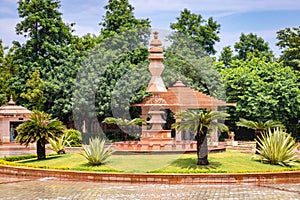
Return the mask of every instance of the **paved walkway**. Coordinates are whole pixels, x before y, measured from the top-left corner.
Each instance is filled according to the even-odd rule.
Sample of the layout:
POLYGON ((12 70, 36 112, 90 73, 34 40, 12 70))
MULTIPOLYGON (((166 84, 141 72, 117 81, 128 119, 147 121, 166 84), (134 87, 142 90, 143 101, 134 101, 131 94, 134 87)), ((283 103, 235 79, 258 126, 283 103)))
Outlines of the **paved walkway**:
MULTIPOLYGON (((0 174, 0 200, 22 199, 27 200, 81 200, 85 199, 89 200, 100 199, 109 200, 124 200, 128 199, 133 200, 154 200, 163 199, 181 200, 185 199, 210 200, 216 200, 220 199, 224 200, 259 199, 267 199, 300 200, 300 183, 294 184, 275 184, 253 185, 249 184, 217 185, 175 185, 153 184, 134 184, 112 183, 78 182, 64 181, 60 181, 53 178, 31 179, 27 177, 18 177, 10 175, 6 175, 0 174)), ((32 149, 7 149, 2 147, 0 150, 0 156, 17 155, 22 153, 33 153, 32 149)))
POLYGON ((60 181, 52 179, 38 179, 32 180, 24 178, 17 178, 14 176, 6 176, 0 176, 0 200, 7 200, 18 199, 39 200, 81 200, 85 199, 90 200, 99 199, 110 200, 136 200, 140 199, 151 200, 156 200, 160 199, 173 200, 193 199, 202 200, 216 200, 220 199, 225 200, 237 200, 244 199, 248 200, 255 199, 263 199, 267 200, 274 199, 295 200, 300 199, 300 183, 296 184, 284 184, 251 185, 247 184, 243 185, 174 185, 152 184, 140 185, 142 184, 129 184, 107 183, 80 182, 60 181))

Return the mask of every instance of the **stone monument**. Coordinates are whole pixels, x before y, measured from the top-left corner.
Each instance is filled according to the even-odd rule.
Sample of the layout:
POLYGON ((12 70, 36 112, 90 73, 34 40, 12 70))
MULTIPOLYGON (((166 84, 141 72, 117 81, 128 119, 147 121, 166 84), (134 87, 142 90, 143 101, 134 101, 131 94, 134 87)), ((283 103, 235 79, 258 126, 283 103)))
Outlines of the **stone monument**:
POLYGON ((140 140, 142 144, 151 144, 149 145, 157 144, 161 144, 172 143, 173 139, 171 137, 171 130, 163 130, 162 126, 166 121, 162 119, 162 115, 166 112, 163 111, 163 106, 167 106, 167 102, 161 97, 161 93, 166 93, 167 91, 162 79, 161 75, 164 69, 164 66, 162 62, 164 58, 163 53, 162 44, 158 37, 158 32, 154 32, 154 39, 150 42, 150 46, 148 59, 150 60, 149 69, 152 76, 147 88, 146 92, 152 93, 152 97, 146 103, 150 108, 148 114, 152 118, 147 122, 151 128, 147 130, 147 129, 142 131, 142 135, 140 140))

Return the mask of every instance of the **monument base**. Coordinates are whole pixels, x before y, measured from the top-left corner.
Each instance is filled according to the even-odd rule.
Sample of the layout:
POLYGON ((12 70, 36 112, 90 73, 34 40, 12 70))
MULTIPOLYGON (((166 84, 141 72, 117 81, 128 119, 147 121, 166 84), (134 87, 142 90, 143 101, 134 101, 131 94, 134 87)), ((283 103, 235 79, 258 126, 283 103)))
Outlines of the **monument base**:
MULTIPOLYGON (((190 151, 193 152, 197 151, 197 142, 195 141, 176 141, 172 139, 172 140, 165 143, 159 143, 159 141, 156 141, 152 140, 148 143, 144 141, 132 141, 116 142, 115 141, 114 146, 117 151, 128 151, 141 152, 145 152, 150 151, 148 152, 164 151, 177 152, 181 151, 182 152, 186 152, 190 151)), ((219 144, 219 146, 208 146, 209 150, 209 151, 219 149, 225 151, 226 147, 219 144)))

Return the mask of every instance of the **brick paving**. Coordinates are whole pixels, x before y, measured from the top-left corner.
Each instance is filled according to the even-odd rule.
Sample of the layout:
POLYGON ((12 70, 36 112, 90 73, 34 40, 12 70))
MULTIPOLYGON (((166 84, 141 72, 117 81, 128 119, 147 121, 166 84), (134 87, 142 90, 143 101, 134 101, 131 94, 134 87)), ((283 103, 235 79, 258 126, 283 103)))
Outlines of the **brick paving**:
POLYGON ((300 183, 294 184, 275 184, 253 185, 249 184, 215 185, 175 185, 153 184, 132 184, 110 183, 79 182, 61 181, 47 178, 35 179, 35 180, 24 177, 20 178, 13 176, 4 175, 0 177, 0 199, 3 200, 19 199, 38 200, 80 200, 84 199, 91 200, 95 199, 99 200, 103 199, 104 200, 140 200, 138 199, 153 200, 163 199, 170 200, 196 199, 211 200, 220 199, 224 200, 257 199, 274 199, 295 200, 300 199, 300 183))
MULTIPOLYGON (((177 200, 191 199, 204 200, 219 200, 262 199, 267 199, 300 200, 300 183, 282 184, 263 184, 259 185, 251 184, 205 184, 191 185, 143 184, 108 183, 86 182, 61 181, 55 178, 30 178, 25 176, 21 177, 17 177, 12 175, 8 175, 0 174, 0 200, 9 200, 13 199, 18 200, 77 200, 92 200, 97 199, 110 200, 148 200, 168 199, 177 200)), ((16 155, 22 152, 24 155, 24 150, 14 150, 5 152, 5 149, 0 149, 0 156, 16 155)), ((31 150, 25 153, 31 153, 31 150)))

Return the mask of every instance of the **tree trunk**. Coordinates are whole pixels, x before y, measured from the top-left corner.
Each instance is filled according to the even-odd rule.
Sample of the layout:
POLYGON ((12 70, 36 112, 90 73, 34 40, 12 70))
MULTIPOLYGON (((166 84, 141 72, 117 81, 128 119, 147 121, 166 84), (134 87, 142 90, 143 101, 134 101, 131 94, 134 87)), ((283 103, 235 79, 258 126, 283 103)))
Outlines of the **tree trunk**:
POLYGON ((46 158, 46 151, 45 144, 42 144, 40 140, 38 140, 37 143, 37 156, 38 158, 36 159, 41 160, 46 158))
POLYGON ((198 160, 197 165, 209 165, 208 158, 208 148, 207 143, 206 130, 203 130, 204 135, 200 133, 200 129, 199 132, 197 131, 196 139, 197 141, 197 154, 198 160))

